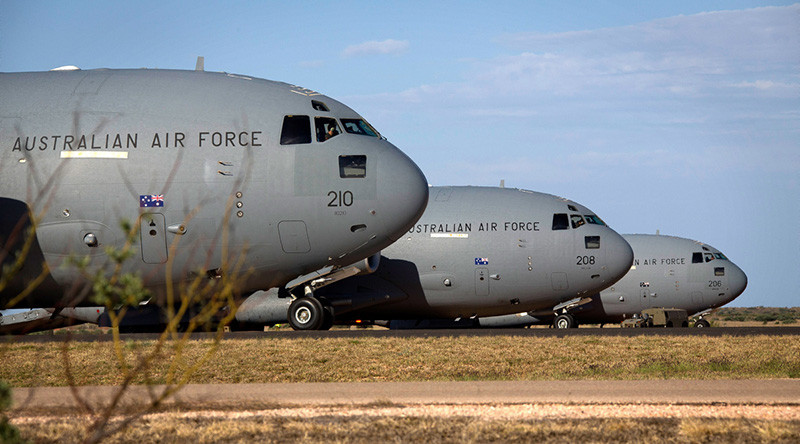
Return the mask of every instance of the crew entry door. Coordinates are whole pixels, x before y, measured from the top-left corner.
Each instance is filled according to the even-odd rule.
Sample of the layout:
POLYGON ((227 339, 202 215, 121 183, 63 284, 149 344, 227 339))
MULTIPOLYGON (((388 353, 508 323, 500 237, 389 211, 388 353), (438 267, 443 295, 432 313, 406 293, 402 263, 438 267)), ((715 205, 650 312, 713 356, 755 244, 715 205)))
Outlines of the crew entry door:
POLYGON ((477 268, 475 271, 475 280, 476 296, 489 296, 489 278, 488 269, 484 268, 477 268))
POLYGON ((165 223, 165 216, 160 213, 143 213, 140 217, 140 234, 142 257, 143 262, 150 264, 157 264, 166 263, 168 256, 165 223))

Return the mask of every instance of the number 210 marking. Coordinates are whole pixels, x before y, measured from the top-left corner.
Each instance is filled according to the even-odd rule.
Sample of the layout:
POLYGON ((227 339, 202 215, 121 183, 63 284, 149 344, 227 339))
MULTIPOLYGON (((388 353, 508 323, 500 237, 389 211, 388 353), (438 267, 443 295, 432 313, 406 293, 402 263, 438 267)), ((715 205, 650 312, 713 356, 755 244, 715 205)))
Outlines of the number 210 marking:
POLYGON ((327 196, 331 199, 327 205, 329 207, 337 207, 346 206, 348 207, 352 205, 354 200, 354 196, 352 192, 348 190, 344 191, 328 191, 327 196))

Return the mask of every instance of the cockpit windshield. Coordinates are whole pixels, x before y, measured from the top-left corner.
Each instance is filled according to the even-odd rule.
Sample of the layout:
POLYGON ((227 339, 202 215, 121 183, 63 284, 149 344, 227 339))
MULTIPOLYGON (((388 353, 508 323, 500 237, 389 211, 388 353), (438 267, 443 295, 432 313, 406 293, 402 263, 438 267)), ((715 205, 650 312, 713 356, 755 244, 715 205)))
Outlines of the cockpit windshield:
POLYGON ((381 138, 380 134, 368 123, 362 119, 340 119, 347 133, 367 136, 381 138))
POLYGON ((724 254, 720 253, 714 253, 714 257, 717 259, 724 260, 728 260, 728 259, 724 254))
POLYGON ((589 224, 594 224, 603 226, 607 226, 606 225, 598 216, 594 215, 585 215, 586 222, 589 224))
POLYGON ((581 215, 573 214, 574 215, 570 215, 570 217, 572 228, 577 228, 583 225, 584 225, 585 221, 581 215))

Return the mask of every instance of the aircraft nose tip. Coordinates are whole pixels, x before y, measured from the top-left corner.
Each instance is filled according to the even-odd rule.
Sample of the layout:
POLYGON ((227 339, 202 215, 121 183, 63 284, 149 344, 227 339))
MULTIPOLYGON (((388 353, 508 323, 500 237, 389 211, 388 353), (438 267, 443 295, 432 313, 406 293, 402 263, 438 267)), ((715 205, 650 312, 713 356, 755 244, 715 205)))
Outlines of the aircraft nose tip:
POLYGON ((393 224, 392 229, 388 237, 393 241, 398 240, 422 215, 427 205, 428 195, 428 185, 425 176, 416 164, 401 151, 396 150, 397 156, 389 163, 384 164, 380 172, 381 176, 378 199, 383 205, 384 219, 393 224))
POLYGON ((730 275, 728 279, 731 297, 731 300, 737 297, 743 293, 748 283, 746 274, 737 266, 733 265, 731 268, 730 275))
POLYGON ((620 279, 629 271, 634 259, 634 254, 631 246, 622 236, 612 230, 612 234, 609 238, 609 248, 607 254, 609 269, 612 279, 615 281, 620 279))

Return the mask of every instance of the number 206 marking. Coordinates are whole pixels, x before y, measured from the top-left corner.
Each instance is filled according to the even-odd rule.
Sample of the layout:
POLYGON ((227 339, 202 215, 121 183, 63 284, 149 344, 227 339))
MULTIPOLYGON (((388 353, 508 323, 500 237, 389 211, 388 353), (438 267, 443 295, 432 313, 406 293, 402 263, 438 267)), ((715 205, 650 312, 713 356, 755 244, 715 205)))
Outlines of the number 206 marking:
POLYGON ((352 192, 348 190, 344 191, 328 191, 327 196, 331 199, 327 205, 329 207, 337 207, 346 206, 348 207, 352 205, 354 200, 354 196, 352 192))

